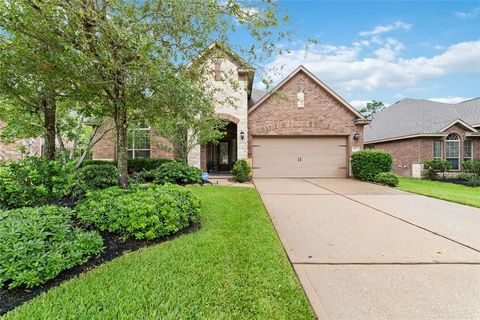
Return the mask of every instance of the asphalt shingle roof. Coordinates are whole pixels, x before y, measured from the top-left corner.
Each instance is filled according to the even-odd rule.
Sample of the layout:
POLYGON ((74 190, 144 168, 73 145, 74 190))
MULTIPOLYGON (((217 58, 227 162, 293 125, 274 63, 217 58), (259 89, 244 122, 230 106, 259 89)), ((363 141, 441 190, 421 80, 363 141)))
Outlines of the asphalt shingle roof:
POLYGON ((423 134, 438 133, 447 126, 458 119, 462 120, 471 126, 480 126, 480 98, 476 98, 455 104, 442 103, 428 100, 412 99, 404 99, 394 104, 375 114, 370 125, 365 126, 365 142, 394 138, 418 134, 423 134))
POLYGON ((248 108, 250 108, 252 106, 262 98, 266 93, 265 91, 256 89, 252 89, 251 96, 251 97, 248 102, 248 108))

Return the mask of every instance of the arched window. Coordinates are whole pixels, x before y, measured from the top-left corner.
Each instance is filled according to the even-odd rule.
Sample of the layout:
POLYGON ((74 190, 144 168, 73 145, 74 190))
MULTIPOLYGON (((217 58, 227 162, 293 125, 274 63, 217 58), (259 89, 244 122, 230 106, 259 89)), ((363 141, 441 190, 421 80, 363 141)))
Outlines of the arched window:
POLYGON ((446 160, 450 163, 453 170, 459 170, 460 166, 460 160, 459 162, 460 152, 460 138, 457 134, 453 133, 452 133, 447 136, 446 141, 446 160))

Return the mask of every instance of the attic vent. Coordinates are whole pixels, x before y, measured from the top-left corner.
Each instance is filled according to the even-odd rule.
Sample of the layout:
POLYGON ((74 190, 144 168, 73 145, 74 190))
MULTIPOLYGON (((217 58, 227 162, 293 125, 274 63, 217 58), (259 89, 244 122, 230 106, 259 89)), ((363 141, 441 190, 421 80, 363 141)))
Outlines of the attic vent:
POLYGON ((305 95, 303 91, 301 91, 297 93, 297 107, 300 108, 304 108, 305 102, 305 95))

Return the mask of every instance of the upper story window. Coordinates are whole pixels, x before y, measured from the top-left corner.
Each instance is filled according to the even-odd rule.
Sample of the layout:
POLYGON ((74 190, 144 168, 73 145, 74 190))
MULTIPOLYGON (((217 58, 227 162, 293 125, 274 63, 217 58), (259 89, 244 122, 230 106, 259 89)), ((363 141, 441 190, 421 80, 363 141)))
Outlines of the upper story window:
POLYGON ((299 91, 297 94, 297 107, 300 108, 304 108, 305 104, 305 95, 303 91, 299 91))
POLYGON ((464 143, 464 161, 469 160, 473 160, 473 140, 465 140, 464 143))
POLYGON ((150 128, 144 124, 138 126, 129 130, 127 138, 128 148, 128 159, 145 158, 150 158, 150 128))
POLYGON ((443 141, 439 140, 432 142, 434 143, 433 148, 433 158, 436 159, 443 159, 443 141))
POLYGON ((446 160, 450 163, 453 170, 459 170, 460 168, 460 139, 458 135, 454 133, 452 133, 447 136, 446 141, 446 160))

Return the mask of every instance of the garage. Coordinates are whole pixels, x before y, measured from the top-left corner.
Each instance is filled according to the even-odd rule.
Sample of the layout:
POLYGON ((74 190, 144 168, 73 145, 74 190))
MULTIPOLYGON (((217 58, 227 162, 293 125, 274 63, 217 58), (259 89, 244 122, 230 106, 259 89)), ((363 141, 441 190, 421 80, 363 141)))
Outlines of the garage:
POLYGON ((330 137, 324 136, 295 136, 289 137, 271 136, 267 137, 263 136, 253 136, 252 145, 253 177, 347 177, 347 147, 346 137, 342 137, 334 136, 330 137))

